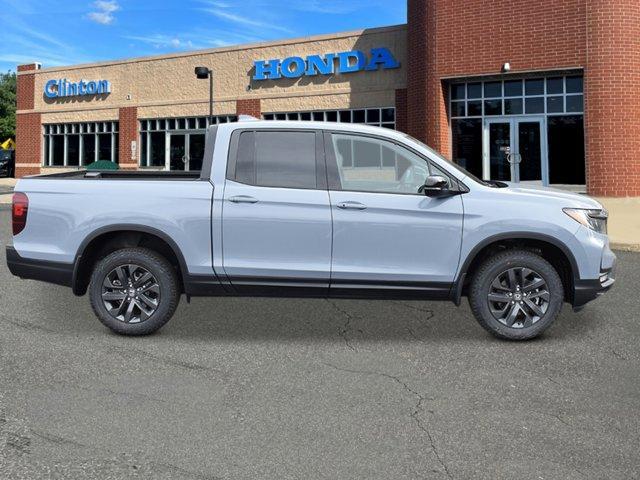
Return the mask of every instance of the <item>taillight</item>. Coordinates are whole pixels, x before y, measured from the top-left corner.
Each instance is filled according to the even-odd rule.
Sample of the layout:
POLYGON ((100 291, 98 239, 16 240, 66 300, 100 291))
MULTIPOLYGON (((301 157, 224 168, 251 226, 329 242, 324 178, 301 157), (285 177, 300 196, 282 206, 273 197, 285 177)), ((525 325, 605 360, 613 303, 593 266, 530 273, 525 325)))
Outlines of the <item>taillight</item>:
POLYGON ((28 209, 28 198, 26 194, 19 192, 13 193, 12 210, 12 216, 13 236, 18 235, 25 228, 27 219, 28 209))

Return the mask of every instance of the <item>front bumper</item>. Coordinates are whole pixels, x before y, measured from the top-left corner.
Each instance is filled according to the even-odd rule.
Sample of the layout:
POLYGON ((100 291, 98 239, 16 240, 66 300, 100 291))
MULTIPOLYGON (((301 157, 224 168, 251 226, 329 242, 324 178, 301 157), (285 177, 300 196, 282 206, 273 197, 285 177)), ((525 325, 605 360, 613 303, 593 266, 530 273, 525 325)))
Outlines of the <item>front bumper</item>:
POLYGON ((8 268, 12 274, 23 279, 31 279, 70 287, 72 285, 73 271, 74 267, 72 263, 71 264, 26 258, 20 256, 18 252, 11 246, 6 246, 6 256, 8 268))
POLYGON ((599 279, 587 280, 576 280, 574 287, 574 296, 572 304, 574 309, 580 309, 589 302, 595 299, 606 292, 611 289, 615 282, 615 264, 613 267, 602 272, 599 279))

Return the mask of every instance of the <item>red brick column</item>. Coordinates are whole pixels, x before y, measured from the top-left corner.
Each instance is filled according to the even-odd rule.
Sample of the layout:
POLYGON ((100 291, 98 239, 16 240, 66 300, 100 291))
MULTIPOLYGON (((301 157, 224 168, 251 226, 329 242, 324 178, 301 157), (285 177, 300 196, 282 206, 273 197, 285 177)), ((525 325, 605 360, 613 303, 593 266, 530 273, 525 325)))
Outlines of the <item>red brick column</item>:
POLYGON ((407 133, 407 89, 396 89, 395 94, 395 111, 396 130, 407 133))
POLYGON ((427 79, 427 2, 423 0, 408 0, 407 11, 408 22, 407 27, 407 92, 407 102, 411 107, 408 111, 406 129, 407 133, 423 141, 427 141, 427 96, 428 92, 427 79))
POLYGON ((585 71, 585 119, 587 191, 592 195, 620 197, 629 196, 640 196, 640 2, 636 0, 587 0, 587 59, 585 71))
POLYGON ((236 115, 250 115, 256 118, 261 118, 261 103, 260 99, 240 99, 236 101, 236 115))
POLYGON ((137 107, 123 107, 119 109, 119 167, 125 169, 137 169, 139 164, 140 148, 138 136, 138 126, 137 107), (132 159, 132 142, 136 141, 136 150, 132 159))
POLYGON ((37 64, 18 65, 17 90, 16 139, 16 178, 28 175, 39 174, 42 158, 41 146, 42 138, 41 114, 28 112, 34 108, 35 84, 35 73, 26 73, 37 69, 37 64))

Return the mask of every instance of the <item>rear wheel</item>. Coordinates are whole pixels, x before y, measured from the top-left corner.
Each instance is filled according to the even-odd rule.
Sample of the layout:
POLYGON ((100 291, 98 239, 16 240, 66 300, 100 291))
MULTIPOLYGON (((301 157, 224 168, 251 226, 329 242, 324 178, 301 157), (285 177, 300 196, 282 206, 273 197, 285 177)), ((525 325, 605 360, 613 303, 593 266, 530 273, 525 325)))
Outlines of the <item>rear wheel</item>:
POLYGON ((151 250, 142 248, 128 248, 113 252, 98 262, 92 274, 89 290, 91 305, 98 319, 106 326, 115 332, 126 335, 143 335, 153 333, 163 326, 172 316, 178 304, 180 292, 176 273, 170 263, 163 257, 151 250))
POLYGON ((469 300, 473 312, 480 325, 498 338, 516 340, 525 340, 537 337, 547 329, 557 317, 561 309, 564 297, 563 285, 557 271, 545 259, 534 253, 523 250, 508 250, 486 260, 479 268, 473 277, 470 287, 469 300))

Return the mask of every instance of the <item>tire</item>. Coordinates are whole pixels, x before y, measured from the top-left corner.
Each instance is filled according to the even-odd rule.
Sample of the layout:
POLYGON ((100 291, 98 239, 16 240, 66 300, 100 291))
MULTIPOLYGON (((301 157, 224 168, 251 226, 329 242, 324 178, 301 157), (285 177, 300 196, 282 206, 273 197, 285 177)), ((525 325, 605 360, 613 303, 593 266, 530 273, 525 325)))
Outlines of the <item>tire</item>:
POLYGON ((485 260, 479 267, 472 278, 469 293, 469 301, 473 314, 482 327, 498 338, 512 340, 528 340, 539 336, 554 322, 561 310, 564 299, 564 291, 561 279, 554 267, 542 257, 529 251, 513 249, 502 252, 485 260))
POLYGON ((170 263, 162 256, 151 250, 143 248, 126 248, 111 253, 97 263, 92 273, 89 289, 90 302, 94 312, 100 321, 107 327, 119 334, 134 336, 151 334, 159 329, 173 316, 180 299, 180 290, 176 272, 170 263), (123 288, 121 278, 125 284, 123 288))

